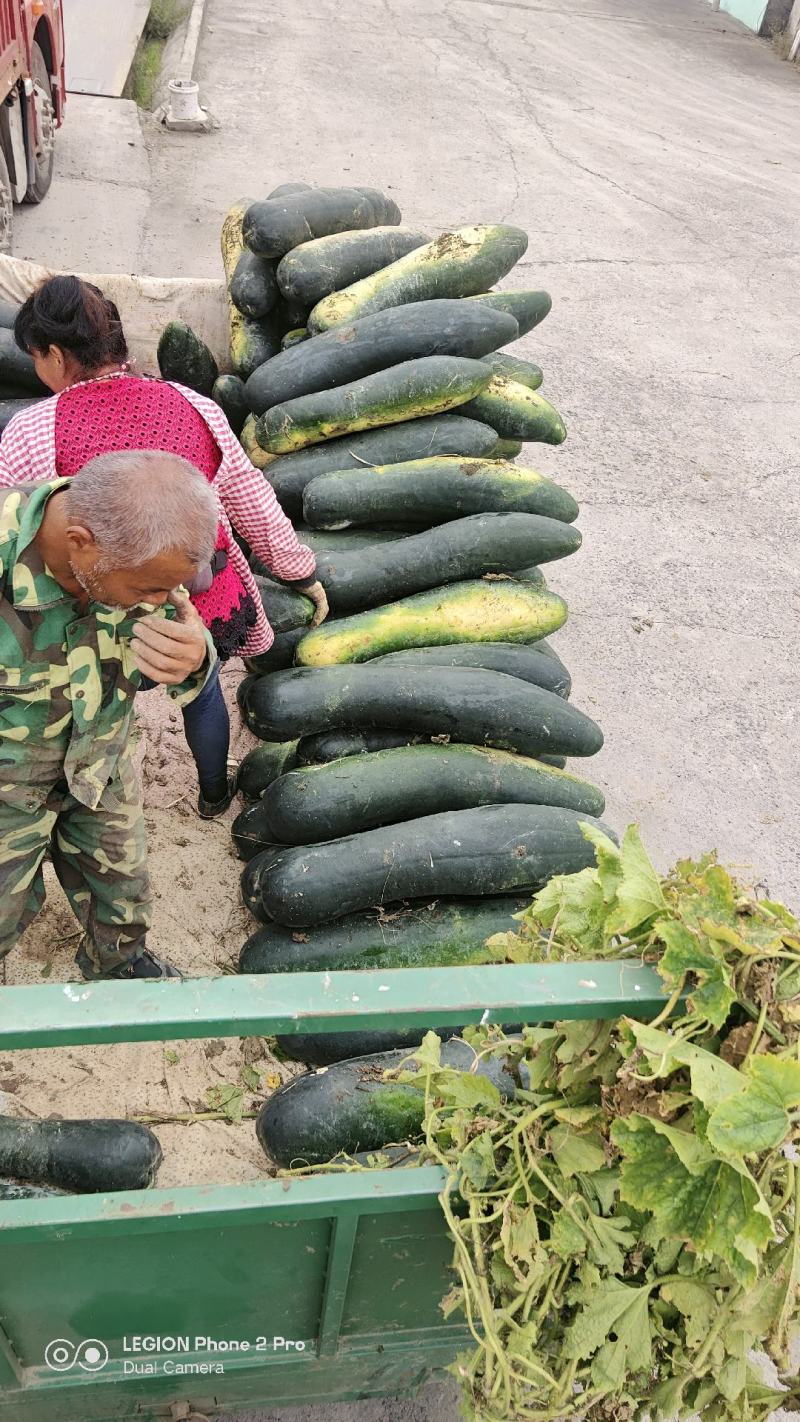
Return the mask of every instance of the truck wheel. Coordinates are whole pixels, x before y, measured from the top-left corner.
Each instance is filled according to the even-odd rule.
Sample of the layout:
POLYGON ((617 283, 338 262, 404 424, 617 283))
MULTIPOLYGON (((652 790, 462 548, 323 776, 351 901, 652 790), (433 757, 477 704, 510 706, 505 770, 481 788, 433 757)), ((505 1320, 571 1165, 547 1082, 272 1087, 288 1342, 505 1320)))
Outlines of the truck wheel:
POLYGON ((51 90, 49 71, 44 55, 38 43, 34 42, 31 51, 31 71, 34 88, 34 102, 36 110, 39 141, 34 157, 34 180, 27 189, 24 200, 29 203, 38 204, 44 199, 50 187, 53 175, 55 135, 55 114, 51 90))
POLYGON ((13 200, 11 184, 7 163, 2 151, 0 149, 0 252, 9 252, 11 248, 13 221, 13 200))

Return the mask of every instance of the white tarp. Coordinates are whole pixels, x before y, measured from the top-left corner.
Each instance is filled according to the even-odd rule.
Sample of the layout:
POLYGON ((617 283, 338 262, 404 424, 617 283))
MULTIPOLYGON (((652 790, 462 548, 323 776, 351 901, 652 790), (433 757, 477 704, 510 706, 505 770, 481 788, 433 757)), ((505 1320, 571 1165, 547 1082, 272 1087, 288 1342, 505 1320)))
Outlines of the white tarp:
MULTIPOLYGON (((182 320, 188 323, 215 355, 221 370, 229 370, 228 307, 224 281, 215 279, 165 278, 111 274, 77 273, 97 286, 117 304, 132 357, 141 373, 157 374, 156 350, 161 331, 170 320, 182 320)), ((21 304, 42 280, 57 273, 35 263, 12 257, 0 255, 0 298, 21 304)))

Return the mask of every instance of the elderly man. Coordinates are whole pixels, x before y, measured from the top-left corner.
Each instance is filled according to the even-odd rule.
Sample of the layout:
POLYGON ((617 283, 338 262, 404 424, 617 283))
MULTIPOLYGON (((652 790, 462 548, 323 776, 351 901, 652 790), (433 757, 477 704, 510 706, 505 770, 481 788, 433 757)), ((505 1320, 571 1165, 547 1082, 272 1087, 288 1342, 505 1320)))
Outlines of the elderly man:
POLYGON ((142 675, 164 684, 177 705, 188 703, 202 690, 216 656, 200 619, 180 589, 213 554, 218 515, 214 496, 205 478, 184 459, 163 453, 124 452, 97 457, 72 479, 0 490, 0 959, 11 949, 44 902, 42 862, 47 852, 83 930, 76 960, 85 978, 160 978, 180 975, 144 947, 151 913, 143 813, 129 746, 134 696, 142 675))

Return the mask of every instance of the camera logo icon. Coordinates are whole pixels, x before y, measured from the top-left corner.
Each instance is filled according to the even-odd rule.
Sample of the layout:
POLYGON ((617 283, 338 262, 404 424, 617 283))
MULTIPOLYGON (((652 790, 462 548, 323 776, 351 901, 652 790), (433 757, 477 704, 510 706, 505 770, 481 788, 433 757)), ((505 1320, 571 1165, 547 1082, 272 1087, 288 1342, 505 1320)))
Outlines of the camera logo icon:
POLYGON ((100 1371, 109 1362, 109 1349, 100 1339, 88 1339, 76 1344, 64 1339, 54 1339, 47 1345, 44 1356, 46 1365, 52 1370, 58 1372, 66 1372, 76 1367, 91 1373, 100 1371))

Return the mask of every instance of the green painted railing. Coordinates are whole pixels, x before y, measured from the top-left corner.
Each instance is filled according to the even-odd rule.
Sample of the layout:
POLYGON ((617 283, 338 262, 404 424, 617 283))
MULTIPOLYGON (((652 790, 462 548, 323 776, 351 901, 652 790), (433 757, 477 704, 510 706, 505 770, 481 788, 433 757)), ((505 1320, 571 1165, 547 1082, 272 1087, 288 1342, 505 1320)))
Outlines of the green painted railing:
POLYGON ((537 1022, 563 1018, 607 1018, 627 1013, 649 1018, 664 1007, 663 986, 654 970, 634 962, 604 961, 575 964, 507 965, 324 973, 295 973, 157 982, 89 983, 0 989, 0 1049, 45 1047, 116 1042, 418 1027, 456 1026, 482 1022, 537 1022))
MULTIPOLYGON (((192 1413, 202 1418, 243 1408, 407 1395, 450 1361, 469 1338, 461 1324, 442 1320, 439 1304, 449 1285, 452 1246, 437 1199, 445 1177, 435 1166, 263 1180, 243 1185, 218 1185, 33 1200, 0 1205, 0 1422, 152 1422, 192 1413), (86 1339, 100 1340, 108 1358, 97 1371, 53 1371, 46 1363, 48 1345, 56 1337, 74 1347, 86 1339), (224 1374, 205 1366, 216 1358, 197 1338, 248 1340, 248 1350, 224 1355, 224 1374), (186 1337, 186 1349, 137 1353, 130 1340, 142 1335, 186 1337)), ((563 1018, 653 1017, 666 1002, 658 974, 636 962, 603 962, 575 964, 507 965, 392 971, 285 974, 171 982, 54 984, 0 989, 0 1051, 120 1042, 497 1023, 540 1022, 563 1018)))

